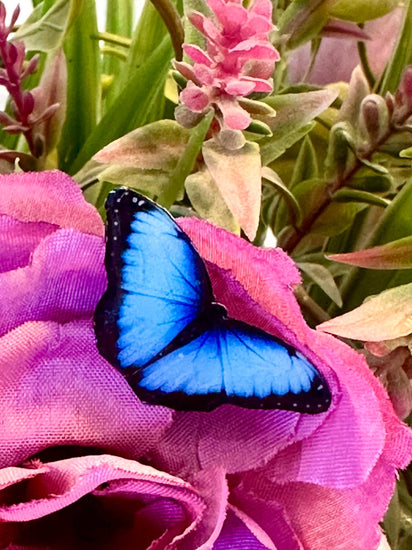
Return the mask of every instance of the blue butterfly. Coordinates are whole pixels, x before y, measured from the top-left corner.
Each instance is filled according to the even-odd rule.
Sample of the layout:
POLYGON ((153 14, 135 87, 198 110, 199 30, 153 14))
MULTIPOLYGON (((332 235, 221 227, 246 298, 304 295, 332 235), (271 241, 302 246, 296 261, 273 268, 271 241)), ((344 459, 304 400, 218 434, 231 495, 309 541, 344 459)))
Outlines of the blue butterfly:
POLYGON ((175 409, 209 411, 226 402, 248 408, 284 409, 313 414, 326 411, 332 399, 327 384, 314 366, 300 353, 291 346, 257 328, 228 317, 225 307, 216 302, 204 263, 188 237, 165 210, 145 197, 125 188, 119 188, 110 193, 106 201, 107 219, 105 264, 108 278, 108 287, 97 307, 95 315, 95 329, 100 353, 122 372, 138 397, 148 403, 165 405, 175 409))

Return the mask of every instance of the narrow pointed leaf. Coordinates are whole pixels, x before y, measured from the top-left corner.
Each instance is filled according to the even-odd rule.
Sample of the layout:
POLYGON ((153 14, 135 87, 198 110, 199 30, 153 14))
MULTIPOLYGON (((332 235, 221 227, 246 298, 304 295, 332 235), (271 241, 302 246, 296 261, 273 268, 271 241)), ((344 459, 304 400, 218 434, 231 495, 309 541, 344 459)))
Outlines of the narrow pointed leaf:
POLYGON ((412 269, 412 236, 410 236, 379 246, 359 251, 349 253, 330 255, 329 259, 347 264, 373 269, 412 269))
POLYGON ((343 188, 334 193, 332 197, 333 200, 339 202, 355 202, 368 204, 382 207, 386 207, 390 204, 389 200, 372 193, 355 189, 343 188))
MULTIPOLYGON (((353 309, 363 302, 367 296, 378 293, 387 288, 409 283, 412 279, 412 269, 392 270, 365 270, 354 268, 348 278, 344 281, 342 290, 344 307, 347 310, 353 309)), ((412 210, 412 179, 409 180, 386 209, 377 230, 365 246, 369 248, 385 244, 412 235, 412 218, 410 214, 412 210)))
POLYGON ((316 263, 304 262, 297 262, 297 266, 316 284, 340 307, 342 306, 342 301, 339 290, 332 275, 327 268, 316 263))
POLYGON ((303 93, 295 94, 286 94, 274 96, 265 99, 264 102, 276 111, 276 116, 256 116, 268 125, 273 133, 273 137, 261 139, 260 143, 262 158, 262 164, 267 165, 281 155, 284 151, 309 132, 312 128, 311 121, 328 107, 336 98, 339 93, 335 90, 320 90, 303 93))
MULTIPOLYGON (((133 11, 133 4, 132 0, 123 0, 120 2, 117 0, 107 0, 106 21, 106 31, 123 37, 130 38, 132 33, 133 11)), ((120 59, 112 55, 105 55, 103 61, 103 73, 109 75, 113 76, 113 82, 105 96, 104 101, 105 111, 121 90, 121 76, 125 63, 120 59)))
POLYGON ((100 98, 100 57, 97 41, 91 38, 97 31, 97 20, 94 0, 83 0, 82 10, 68 33, 64 45, 64 50, 68 65, 67 107, 65 120, 59 145, 59 168, 69 172, 73 161, 96 126, 97 120, 97 109, 100 98))
POLYGON ((281 195, 284 199, 287 205, 289 212, 290 220, 293 226, 299 226, 302 220, 302 214, 301 209, 298 202, 293 194, 286 186, 282 181, 278 175, 271 169, 267 167, 262 167, 262 177, 271 183, 271 184, 281 195))
POLYGON ((193 169, 197 158, 201 151, 207 133, 214 116, 214 112, 210 111, 198 125, 192 129, 184 151, 171 174, 168 185, 164 192, 159 198, 159 202, 168 208, 172 205, 175 201, 179 193, 183 190, 185 181, 193 169))
POLYGON ((292 176, 289 184, 291 188, 295 185, 302 181, 313 179, 318 177, 318 170, 316 154, 315 150, 309 136, 306 136, 303 140, 294 166, 292 176))
POLYGON ((163 94, 163 88, 171 56, 171 48, 170 41, 167 36, 142 66, 137 69, 133 77, 129 80, 127 85, 117 97, 110 108, 90 135, 70 167, 70 172, 75 173, 98 151, 111 142, 133 129, 141 126, 150 121, 151 115, 150 111, 152 104, 156 99, 158 93, 163 94))

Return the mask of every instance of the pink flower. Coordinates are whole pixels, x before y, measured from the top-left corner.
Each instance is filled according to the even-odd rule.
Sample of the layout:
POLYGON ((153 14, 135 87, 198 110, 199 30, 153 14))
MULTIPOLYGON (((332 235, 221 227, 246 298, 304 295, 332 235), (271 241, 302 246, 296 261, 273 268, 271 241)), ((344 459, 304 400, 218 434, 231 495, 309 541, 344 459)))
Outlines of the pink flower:
POLYGON ((141 403, 118 372, 97 354, 92 323, 93 310, 105 287, 103 226, 96 211, 82 199, 81 193, 69 177, 58 172, 1 176, 0 215, 2 245, 0 259, 0 490, 0 546, 21 550, 97 548, 172 549, 180 550, 245 548, 252 550, 320 550, 338 548, 356 550, 376 550, 380 536, 379 524, 393 490, 397 468, 406 466, 412 455, 412 438, 409 429, 397 419, 382 387, 358 354, 329 335, 313 331, 304 323, 291 288, 300 280, 295 266, 281 250, 261 250, 198 219, 185 219, 180 222, 204 258, 218 299, 227 306, 231 315, 281 337, 302 351, 324 373, 333 394, 333 402, 328 412, 312 416, 286 411, 256 411, 225 405, 210 413, 180 412, 141 403))
POLYGON ((215 16, 210 18, 196 11, 189 15, 190 22, 206 37, 206 51, 195 45, 185 44, 183 48, 185 52, 194 62, 194 66, 181 62, 176 62, 175 66, 189 82, 186 88, 181 92, 180 99, 186 109, 177 110, 176 117, 183 125, 194 118, 187 115, 187 111, 194 113, 203 113, 211 106, 215 109, 217 118, 221 127, 236 130, 245 130, 251 122, 250 114, 239 104, 239 98, 248 96, 254 92, 268 93, 272 91, 271 77, 275 63, 280 58, 277 50, 273 47, 268 38, 270 31, 274 28, 271 21, 272 7, 270 0, 256 0, 246 9, 239 0, 208 0, 207 4, 215 16))

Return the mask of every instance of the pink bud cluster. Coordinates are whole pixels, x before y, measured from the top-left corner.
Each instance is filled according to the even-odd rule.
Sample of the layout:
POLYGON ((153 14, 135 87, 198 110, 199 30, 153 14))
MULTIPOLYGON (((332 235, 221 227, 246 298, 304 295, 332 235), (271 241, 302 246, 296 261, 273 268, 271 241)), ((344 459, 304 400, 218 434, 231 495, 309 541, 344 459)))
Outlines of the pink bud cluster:
POLYGON ((183 62, 176 62, 175 66, 189 82, 180 95, 181 106, 177 109, 176 118, 183 126, 190 126, 196 119, 194 113, 200 115, 213 108, 221 129, 245 130, 251 122, 251 116, 242 103, 242 98, 256 92, 270 93, 272 89, 271 77, 274 70, 275 63, 279 58, 279 53, 269 41, 269 34, 274 28, 271 20, 272 6, 270 0, 256 0, 247 8, 243 6, 241 0, 207 0, 207 5, 213 13, 209 18, 196 10, 189 15, 189 20, 206 39, 206 51, 194 44, 185 44, 183 48, 185 52, 193 61, 193 65, 183 62))
POLYGON ((0 55, 3 66, 0 70, 0 84, 6 88, 10 95, 12 116, 0 110, 0 122, 8 133, 24 133, 33 156, 40 156, 42 148, 33 135, 33 126, 51 117, 58 108, 58 104, 51 105, 41 113, 36 113, 36 98, 35 94, 22 88, 23 80, 37 70, 38 56, 34 56, 29 62, 25 64, 25 44, 21 41, 10 42, 9 38, 20 12, 19 6, 14 10, 9 25, 6 24, 6 10, 4 4, 0 1, 0 55))

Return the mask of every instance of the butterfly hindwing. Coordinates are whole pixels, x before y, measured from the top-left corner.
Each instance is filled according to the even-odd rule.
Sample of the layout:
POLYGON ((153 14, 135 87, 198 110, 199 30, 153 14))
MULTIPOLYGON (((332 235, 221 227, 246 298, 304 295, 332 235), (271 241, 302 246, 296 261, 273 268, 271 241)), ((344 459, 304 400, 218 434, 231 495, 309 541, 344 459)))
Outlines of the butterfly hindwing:
POLYGON ((322 412, 328 408, 331 398, 327 385, 315 367, 303 356, 287 344, 256 328, 227 317, 225 309, 215 302, 205 265, 190 240, 166 211, 145 197, 127 189, 121 188, 109 194, 107 202, 107 239, 105 264, 108 276, 108 289, 96 309, 95 326, 99 349, 103 356, 120 369, 137 395, 145 401, 184 410, 211 410, 225 402, 249 408, 282 408, 310 414, 322 412))
POLYGON ((210 410, 224 403, 230 403, 248 408, 261 408, 268 409, 279 408, 312 414, 324 411, 330 402, 329 390, 317 371, 304 356, 264 332, 237 321, 229 319, 204 331, 195 339, 150 363, 143 370, 126 369, 126 377, 136 393, 148 402, 165 404, 176 409, 210 410))

